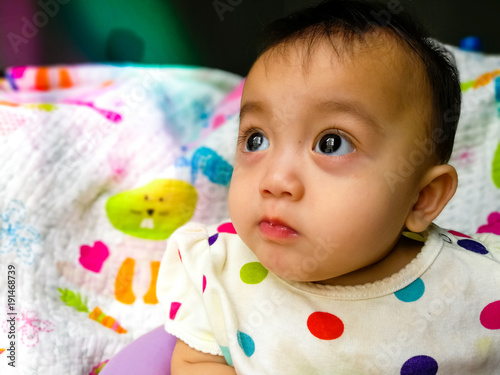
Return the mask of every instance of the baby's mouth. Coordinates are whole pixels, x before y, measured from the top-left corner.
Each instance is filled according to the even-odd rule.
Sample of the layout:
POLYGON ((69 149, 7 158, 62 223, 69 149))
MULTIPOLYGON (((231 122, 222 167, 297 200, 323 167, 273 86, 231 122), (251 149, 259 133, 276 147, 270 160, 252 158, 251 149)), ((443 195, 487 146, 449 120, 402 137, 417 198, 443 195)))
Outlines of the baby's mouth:
POLYGON ((259 224, 259 228, 262 234, 266 237, 274 239, 292 239, 298 237, 298 232, 286 223, 278 219, 273 219, 263 218, 259 224))

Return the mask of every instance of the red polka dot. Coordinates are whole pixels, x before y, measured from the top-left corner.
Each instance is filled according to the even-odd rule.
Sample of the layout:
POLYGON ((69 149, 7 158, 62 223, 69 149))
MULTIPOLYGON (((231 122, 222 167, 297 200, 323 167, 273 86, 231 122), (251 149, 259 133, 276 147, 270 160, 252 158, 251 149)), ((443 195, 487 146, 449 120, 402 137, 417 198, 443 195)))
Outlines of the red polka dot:
POLYGON ((181 261, 182 263, 182 258, 179 248, 178 250, 178 254, 179 258, 181 261))
POLYGON ((307 325, 310 332, 316 337, 323 340, 331 340, 339 338, 343 334, 344 330, 344 325, 341 319, 334 315, 326 312, 313 312, 309 317, 307 321, 307 325))
POLYGON ((181 305, 181 303, 177 302, 172 302, 171 305, 170 309, 169 318, 172 320, 174 320, 179 309, 181 305))
POLYGON ((207 283, 206 278, 205 274, 204 276, 203 274, 203 283, 202 288, 202 292, 203 294, 206 288, 207 283))
POLYGON ((232 223, 230 222, 222 224, 216 230, 220 233, 229 233, 236 234, 236 231, 232 223))
POLYGON ((496 301, 487 305, 482 311, 480 315, 480 321, 483 326, 488 329, 492 330, 496 330, 500 329, 500 301, 496 301))

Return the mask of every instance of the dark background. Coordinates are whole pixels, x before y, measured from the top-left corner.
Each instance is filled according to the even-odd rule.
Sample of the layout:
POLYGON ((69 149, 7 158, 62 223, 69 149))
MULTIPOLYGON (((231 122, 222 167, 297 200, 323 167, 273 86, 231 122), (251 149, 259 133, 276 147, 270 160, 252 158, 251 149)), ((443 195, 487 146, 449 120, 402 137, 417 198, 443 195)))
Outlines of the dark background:
MULTIPOLYGON (((61 64, 91 62, 128 62, 146 64, 182 64, 214 67, 245 76, 255 56, 255 43, 265 24, 294 10, 319 3, 318 0, 38 0, 0 0, 0 71, 7 66, 61 64), (34 28, 25 25, 28 21, 34 28)), ((463 37, 474 35, 481 38, 484 53, 500 53, 500 36, 498 24, 500 13, 500 0, 399 0, 405 10, 412 9, 437 39, 448 44, 457 45, 463 37)))

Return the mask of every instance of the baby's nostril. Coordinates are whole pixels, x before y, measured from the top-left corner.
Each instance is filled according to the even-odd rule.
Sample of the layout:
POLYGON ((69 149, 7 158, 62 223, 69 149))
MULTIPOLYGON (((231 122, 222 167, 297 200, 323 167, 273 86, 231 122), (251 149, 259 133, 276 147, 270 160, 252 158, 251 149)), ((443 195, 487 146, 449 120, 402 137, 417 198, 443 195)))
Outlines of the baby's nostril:
POLYGON ((149 216, 153 215, 154 211, 154 209, 148 209, 147 212, 149 216))

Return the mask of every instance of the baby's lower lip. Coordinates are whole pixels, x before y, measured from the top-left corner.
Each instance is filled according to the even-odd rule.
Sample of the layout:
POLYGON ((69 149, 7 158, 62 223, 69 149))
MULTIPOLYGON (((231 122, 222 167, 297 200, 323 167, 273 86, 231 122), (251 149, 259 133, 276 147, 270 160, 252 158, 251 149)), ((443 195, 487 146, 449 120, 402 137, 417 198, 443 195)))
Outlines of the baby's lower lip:
POLYGON ((263 221, 259 223, 259 228, 262 234, 266 237, 273 239, 292 239, 298 237, 298 233, 293 229, 286 226, 279 224, 275 224, 267 221, 263 221))

